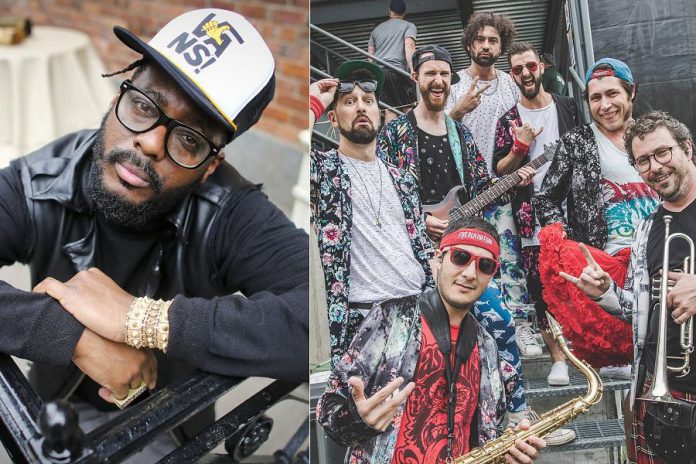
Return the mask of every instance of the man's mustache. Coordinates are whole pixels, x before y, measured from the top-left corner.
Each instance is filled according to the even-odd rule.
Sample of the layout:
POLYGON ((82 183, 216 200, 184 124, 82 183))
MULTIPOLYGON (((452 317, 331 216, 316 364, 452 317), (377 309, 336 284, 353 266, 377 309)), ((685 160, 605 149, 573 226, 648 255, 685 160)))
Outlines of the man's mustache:
POLYGON ((164 183, 162 179, 157 173, 151 161, 143 158, 133 151, 118 149, 114 149, 105 155, 105 161, 111 164, 120 163, 128 163, 139 169, 143 170, 149 178, 148 180, 153 190, 157 193, 162 193, 164 183))

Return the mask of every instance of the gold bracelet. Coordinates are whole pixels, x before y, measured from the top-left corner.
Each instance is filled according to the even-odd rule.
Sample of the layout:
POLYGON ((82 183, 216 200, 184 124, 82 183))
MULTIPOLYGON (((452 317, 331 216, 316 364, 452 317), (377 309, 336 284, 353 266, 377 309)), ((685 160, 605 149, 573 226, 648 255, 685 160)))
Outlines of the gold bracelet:
POLYGON ((136 348, 155 348, 166 352, 168 345, 169 326, 168 311, 172 301, 154 300, 147 297, 140 297, 135 298, 129 309, 126 319, 125 328, 125 343, 136 348))

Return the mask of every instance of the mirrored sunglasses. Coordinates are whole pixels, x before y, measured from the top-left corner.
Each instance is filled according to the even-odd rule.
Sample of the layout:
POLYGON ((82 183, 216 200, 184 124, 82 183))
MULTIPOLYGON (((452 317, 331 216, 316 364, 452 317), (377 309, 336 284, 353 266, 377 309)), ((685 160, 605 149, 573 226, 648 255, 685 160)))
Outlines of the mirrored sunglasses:
POLYGON ((357 81, 340 81, 338 85, 338 93, 348 93, 353 91, 357 84, 364 92, 368 92, 372 93, 376 92, 377 86, 377 80, 361 80, 357 81))

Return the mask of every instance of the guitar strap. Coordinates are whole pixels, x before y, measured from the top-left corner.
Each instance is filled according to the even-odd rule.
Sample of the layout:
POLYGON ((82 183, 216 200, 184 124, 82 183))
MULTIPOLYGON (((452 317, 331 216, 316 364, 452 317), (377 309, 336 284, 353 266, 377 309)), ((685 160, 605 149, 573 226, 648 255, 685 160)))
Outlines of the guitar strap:
MULTIPOLYGON (((461 185, 466 186, 462 156, 462 149, 457 128, 455 122, 449 115, 445 114, 445 118, 448 136, 448 141, 450 145, 454 159, 455 164, 460 177, 461 185)), ((471 198, 473 192, 469 192, 471 198)))

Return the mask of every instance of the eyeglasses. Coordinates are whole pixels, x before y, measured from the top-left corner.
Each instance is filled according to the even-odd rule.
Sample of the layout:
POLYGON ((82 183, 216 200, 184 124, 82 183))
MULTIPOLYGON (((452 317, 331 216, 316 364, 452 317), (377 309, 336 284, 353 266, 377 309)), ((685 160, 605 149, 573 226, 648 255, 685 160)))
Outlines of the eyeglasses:
POLYGON ((651 155, 643 156, 632 161, 631 163, 636 170, 641 173, 645 173, 649 170, 651 165, 650 158, 654 158, 657 163, 664 165, 670 162, 672 158, 672 150, 679 145, 675 145, 670 147, 661 147, 654 151, 651 155))
POLYGON ((217 155, 223 146, 217 146, 206 137, 198 131, 168 116, 161 107, 143 92, 135 87, 130 80, 126 80, 120 85, 121 93, 115 108, 116 117, 125 128, 138 134, 150 131, 155 127, 161 125, 166 126, 165 143, 165 152, 173 162, 182 167, 189 169, 194 169, 202 165, 210 156, 217 155))
POLYGON ((338 93, 348 93, 353 91, 356 84, 365 92, 372 93, 376 92, 377 86, 377 80, 359 80, 357 81, 340 81, 338 85, 338 93))
POLYGON ((532 73, 537 71, 539 64, 539 63, 535 61, 532 61, 528 62, 524 65, 517 65, 511 68, 511 72, 515 75, 518 76, 523 73, 522 72, 525 67, 532 73))
POLYGON ((456 266, 461 267, 468 266, 472 259, 476 262, 478 270, 487 275, 493 275, 496 273, 498 266, 498 262, 490 258, 481 257, 473 254, 470 252, 462 249, 454 248, 450 248, 450 262, 456 266))

